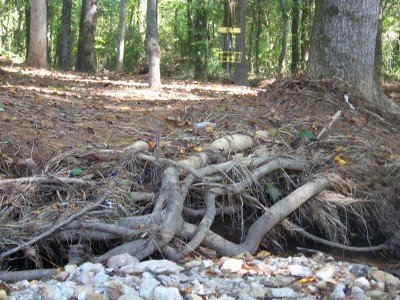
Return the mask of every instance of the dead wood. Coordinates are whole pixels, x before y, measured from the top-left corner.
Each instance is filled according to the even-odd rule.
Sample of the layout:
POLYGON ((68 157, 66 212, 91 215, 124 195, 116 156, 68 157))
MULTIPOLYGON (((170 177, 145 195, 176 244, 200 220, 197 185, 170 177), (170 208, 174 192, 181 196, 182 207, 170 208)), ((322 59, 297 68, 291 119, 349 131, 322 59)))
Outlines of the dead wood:
POLYGON ((24 280, 44 280, 48 279, 57 274, 57 270, 55 269, 35 269, 35 270, 13 271, 0 272, 0 281, 10 282, 14 282, 24 280))

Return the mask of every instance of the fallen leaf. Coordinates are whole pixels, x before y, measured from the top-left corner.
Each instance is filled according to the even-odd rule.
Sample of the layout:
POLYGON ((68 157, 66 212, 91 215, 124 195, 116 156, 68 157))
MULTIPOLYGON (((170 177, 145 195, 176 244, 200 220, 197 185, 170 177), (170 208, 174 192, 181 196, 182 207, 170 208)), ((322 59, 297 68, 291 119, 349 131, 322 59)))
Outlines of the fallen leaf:
POLYGON ((306 284, 314 281, 317 279, 313 276, 309 276, 311 277, 306 277, 301 279, 297 281, 296 282, 296 283, 301 284, 306 284))
POLYGON ((193 151, 200 152, 203 150, 201 146, 195 146, 191 149, 193 149, 193 151))

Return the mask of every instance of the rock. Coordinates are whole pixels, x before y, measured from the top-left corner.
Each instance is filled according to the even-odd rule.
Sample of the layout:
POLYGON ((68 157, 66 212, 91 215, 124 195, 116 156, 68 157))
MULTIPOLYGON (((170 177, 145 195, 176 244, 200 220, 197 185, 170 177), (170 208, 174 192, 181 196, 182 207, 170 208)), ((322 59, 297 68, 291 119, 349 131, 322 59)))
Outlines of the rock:
POLYGON ((371 273, 371 277, 377 281, 380 282, 385 282, 385 272, 384 272, 380 270, 375 270, 371 273))
POLYGON ((364 290, 369 290, 371 286, 370 285, 369 281, 364 277, 360 277, 356 279, 353 284, 356 286, 357 286, 363 289, 364 290))
POLYGON ((109 279, 109 275, 105 274, 107 273, 101 272, 99 273, 98 273, 94 276, 93 280, 93 284, 96 285, 100 285, 109 279))
POLYGON ((251 283, 250 284, 250 289, 248 293, 249 296, 256 298, 264 298, 265 294, 265 287, 258 283, 254 282, 253 282, 251 283))
POLYGON ((151 273, 145 272, 142 276, 141 284, 139 288, 139 293, 140 297, 142 297, 146 299, 153 299, 154 297, 154 289, 161 284, 158 280, 155 279, 151 273))
POLYGON ((274 288, 266 289, 266 291, 267 297, 278 298, 296 298, 300 296, 291 288, 283 287, 285 288, 274 288))
POLYGON ((214 264, 215 263, 211 260, 203 260, 202 263, 202 267, 203 265, 204 269, 207 269, 213 266, 214 264))
POLYGON ((353 286, 351 290, 351 295, 355 295, 364 294, 364 290, 360 287, 356 286, 353 286))
POLYGON ((400 289, 400 279, 396 277, 391 274, 387 273, 385 273, 385 284, 387 289, 390 288, 396 289, 400 289))
POLYGON ((5 290, 1 289, 0 292, 0 300, 7 300, 8 298, 7 294, 5 290))
POLYGON ((86 299, 89 300, 107 300, 109 299, 103 296, 104 295, 96 294, 90 294, 89 296, 88 294, 86 299))
POLYGON ((203 298, 195 294, 189 294, 184 297, 188 300, 203 300, 203 298))
POLYGON ((68 298, 62 294, 62 292, 60 288, 54 285, 48 285, 50 286, 45 286, 43 290, 43 295, 45 299, 49 299, 49 300, 53 299, 68 300, 68 298))
POLYGON ((366 296, 371 298, 371 300, 387 300, 391 299, 390 295, 387 293, 382 291, 376 290, 372 291, 370 291, 366 292, 366 296))
POLYGON ((144 272, 148 271, 154 274, 177 274, 183 270, 184 270, 184 268, 180 266, 179 266, 174 262, 166 260, 148 260, 150 261, 145 261, 141 262, 134 267, 135 271, 133 272, 144 272))
POLYGON ((118 269, 124 266, 131 265, 135 265, 139 263, 138 259, 134 257, 129 254, 125 253, 126 254, 117 255, 112 257, 108 259, 107 264, 108 268, 118 269))
POLYGON ((111 300, 115 300, 119 298, 122 294, 122 286, 113 282, 110 282, 106 289, 106 293, 109 299, 111 300))
POLYGON ((144 299, 140 297, 135 295, 124 295, 120 296, 117 300, 142 300, 144 299))
POLYGON ((353 274, 358 278, 359 277, 368 277, 370 271, 368 267, 369 266, 363 265, 352 265, 350 266, 349 267, 349 271, 353 274))
POLYGON ((289 265, 288 268, 289 272, 292 276, 299 277, 308 277, 313 275, 313 273, 310 268, 297 264, 293 265, 289 265))
POLYGON ((334 274, 336 270, 336 266, 332 265, 328 265, 324 267, 315 272, 315 276, 318 281, 328 281, 332 280, 334 274))
POLYGON ((181 295, 180 294, 178 289, 173 287, 172 288, 168 287, 159 286, 155 288, 154 293, 154 300, 181 300, 183 299, 181 295))
POLYGON ((218 298, 215 300, 237 300, 233 297, 232 297, 225 295, 223 295, 218 298))
POLYGON ((343 283, 339 283, 334 289, 330 295, 331 298, 335 300, 344 299, 345 299, 346 295, 345 294, 346 285, 343 283))
POLYGON ((239 259, 230 259, 232 258, 225 260, 223 264, 220 269, 223 271, 235 273, 241 270, 241 268, 243 264, 243 260, 239 259))

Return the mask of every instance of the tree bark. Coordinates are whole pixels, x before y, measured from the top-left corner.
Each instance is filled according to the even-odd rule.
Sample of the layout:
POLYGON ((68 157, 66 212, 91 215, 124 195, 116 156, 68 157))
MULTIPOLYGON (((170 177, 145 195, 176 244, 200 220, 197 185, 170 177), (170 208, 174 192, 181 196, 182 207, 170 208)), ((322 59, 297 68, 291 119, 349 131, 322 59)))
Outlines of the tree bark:
POLYGON ((255 63, 254 61, 255 67, 255 73, 257 77, 259 74, 259 61, 260 45, 260 41, 262 29, 262 5, 261 0, 257 0, 257 13, 256 30, 255 49, 255 63))
POLYGON ((310 31, 311 25, 310 25, 312 18, 311 8, 313 1, 314 0, 303 0, 303 2, 301 12, 301 25, 300 29, 301 41, 301 66, 302 70, 304 70, 306 66, 306 64, 309 58, 310 42, 310 31))
POLYGON ((316 2, 314 22, 313 26, 310 59, 307 68, 307 72, 317 77, 327 78, 338 77, 352 84, 362 95, 366 104, 378 110, 389 112, 395 115, 399 115, 399 107, 383 96, 379 80, 376 76, 376 51, 379 22, 380 5, 379 1, 373 0, 358 1, 354 0, 322 0, 316 2))
POLYGON ((291 50, 292 54, 291 67, 291 73, 293 74, 297 72, 300 58, 299 47, 299 32, 300 10, 300 5, 299 0, 292 0, 292 24, 291 29, 292 37, 291 50))
POLYGON ((80 23, 80 31, 79 36, 77 58, 76 69, 79 71, 89 72, 93 72, 96 70, 95 57, 95 43, 97 20, 97 0, 82 0, 82 7, 80 23))
POLYGON ((283 22, 282 34, 281 51, 278 60, 278 64, 279 76, 282 76, 284 72, 285 66, 285 60, 287 48, 287 43, 288 23, 288 19, 286 7, 285 2, 285 0, 280 0, 280 6, 283 22))
POLYGON ((240 85, 244 86, 248 85, 248 74, 246 56, 246 26, 247 4, 247 0, 239 0, 238 3, 236 22, 237 27, 241 28, 241 33, 237 35, 236 40, 236 51, 242 53, 242 58, 240 63, 236 63, 235 65, 234 82, 236 85, 240 85))
POLYGON ((116 66, 116 72, 121 72, 123 68, 124 49, 125 35, 125 27, 126 7, 126 0, 120 0, 119 24, 118 45, 118 50, 116 66))
POLYGON ((207 64, 206 60, 207 44, 207 16, 205 4, 205 0, 198 0, 196 4, 195 13, 195 20, 194 41, 194 45, 193 49, 194 51, 195 59, 194 80, 205 81, 207 77, 207 64))
POLYGON ((30 66, 40 68, 45 68, 48 66, 47 61, 47 33, 46 0, 31 0, 30 2, 31 6, 30 11, 30 21, 29 40, 29 44, 27 60, 27 64, 30 66))
POLYGON ((67 70, 71 68, 71 41, 72 43, 71 34, 71 30, 72 8, 72 0, 63 0, 62 17, 62 31, 61 52, 59 62, 60 60, 60 69, 67 70))
POLYGON ((158 36, 157 13, 157 0, 147 0, 147 10, 146 21, 147 27, 146 31, 145 50, 148 56, 149 78, 148 77, 150 89, 157 89, 161 88, 160 68, 161 52, 158 42, 158 36))

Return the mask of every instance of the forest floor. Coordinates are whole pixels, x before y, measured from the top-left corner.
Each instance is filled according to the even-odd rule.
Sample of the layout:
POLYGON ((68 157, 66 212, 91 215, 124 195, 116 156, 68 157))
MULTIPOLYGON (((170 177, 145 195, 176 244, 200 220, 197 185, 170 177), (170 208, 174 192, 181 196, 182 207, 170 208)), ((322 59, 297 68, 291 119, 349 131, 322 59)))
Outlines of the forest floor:
MULTIPOLYGON (((363 164, 366 168, 388 164, 400 164, 400 122, 372 112, 363 107, 361 98, 347 89, 346 84, 336 81, 314 81, 305 77, 289 78, 278 81, 265 81, 252 88, 238 86, 164 79, 162 91, 149 90, 145 77, 118 75, 111 73, 92 75, 69 72, 39 70, 18 66, 2 66, 0 74, 0 155, 3 167, 0 171, 0 180, 20 176, 33 176, 17 160, 32 159, 39 170, 58 154, 75 149, 81 150, 104 149, 123 149, 139 139, 150 144, 150 152, 157 150, 158 138, 161 157, 179 160, 202 151, 203 146, 225 135, 239 133, 250 135, 260 144, 266 144, 272 154, 296 153, 296 149, 302 148, 302 155, 313 157, 317 150, 330 159, 325 165, 324 170, 338 169, 363 164), (315 139, 330 122, 332 117, 340 110, 341 114, 325 134, 326 139, 321 144, 315 139), (358 109, 352 111, 342 99, 346 90, 358 109), (197 124, 204 121, 212 122, 213 126, 198 128, 197 124), (15 165, 5 168, 3 162, 12 157, 15 165)), ((400 104, 400 82, 385 84, 385 93, 394 101, 400 104)), ((88 156, 87 166, 93 166, 98 158, 88 156)), ((356 176, 374 177, 383 175, 365 172, 356 176)), ((394 202, 400 203, 398 194, 394 202)), ((110 174, 100 174, 105 177, 110 174)))

